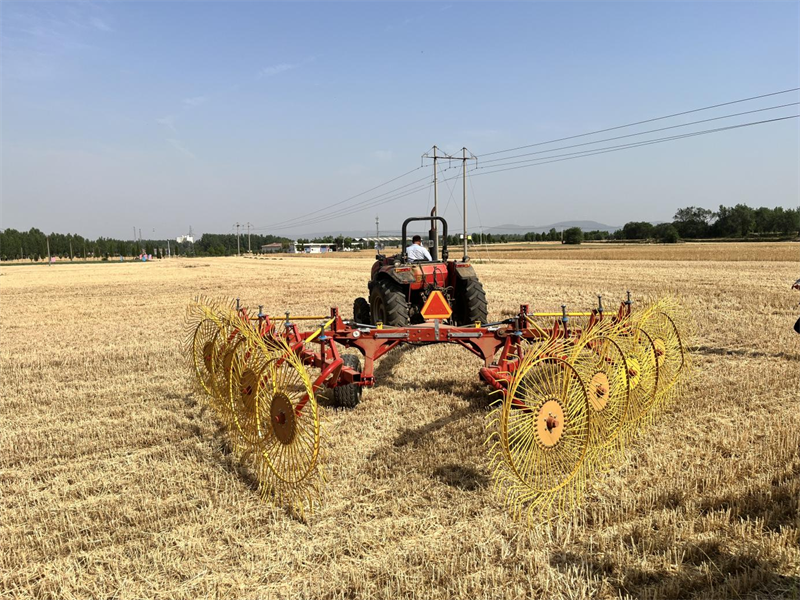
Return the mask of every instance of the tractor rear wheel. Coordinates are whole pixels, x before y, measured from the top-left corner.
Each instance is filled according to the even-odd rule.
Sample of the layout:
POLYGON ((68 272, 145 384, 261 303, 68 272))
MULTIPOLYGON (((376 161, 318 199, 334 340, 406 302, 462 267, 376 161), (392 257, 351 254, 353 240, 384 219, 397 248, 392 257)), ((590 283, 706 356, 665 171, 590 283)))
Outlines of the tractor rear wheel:
POLYGON ((389 279, 382 279, 373 284, 370 297, 372 324, 382 323, 387 326, 394 327, 403 327, 409 325, 409 310, 406 295, 401 285, 389 279))
POLYGON ((371 324, 371 317, 370 306, 367 300, 363 297, 355 298, 353 312, 354 322, 361 324, 371 324))
POLYGON ((456 306, 457 324, 463 326, 473 325, 475 322, 488 323, 488 306, 484 289, 478 278, 469 278, 458 281, 456 289, 456 306))
MULTIPOLYGON (((351 409, 356 407, 359 404, 363 390, 361 385, 354 384, 337 385, 333 390, 333 402, 336 407, 351 409)), ((358 357, 354 355, 341 355, 344 365, 361 373, 361 365, 358 357)))

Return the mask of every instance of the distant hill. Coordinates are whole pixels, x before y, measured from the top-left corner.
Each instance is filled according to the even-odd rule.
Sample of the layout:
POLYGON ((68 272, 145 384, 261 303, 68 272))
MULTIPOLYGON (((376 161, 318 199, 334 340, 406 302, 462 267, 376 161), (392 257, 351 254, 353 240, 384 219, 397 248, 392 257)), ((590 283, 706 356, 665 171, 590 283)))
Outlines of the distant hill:
POLYGON ((575 227, 579 227, 584 231, 605 231, 612 232, 622 228, 619 226, 613 226, 589 220, 578 220, 574 221, 569 221, 559 222, 543 226, 525 225, 516 225, 506 224, 484 229, 488 233, 525 233, 529 232, 540 233, 548 232, 552 228, 559 230, 575 227))
MULTIPOLYGON (((572 227, 579 227, 584 231, 605 231, 612 232, 622 228, 619 226, 613 226, 589 220, 575 220, 555 223, 543 226, 527 225, 516 225, 506 224, 484 229, 485 233, 499 234, 506 233, 523 234, 529 232, 544 233, 553 228, 559 231, 572 227)), ((375 236, 375 230, 363 230, 335 231, 319 232, 296 236, 311 239, 324 237, 330 235, 357 238, 375 236)), ((400 230, 381 230, 381 236, 394 237, 400 237, 400 230)), ((473 223, 469 228, 471 233, 480 231, 480 227, 473 223)), ((424 230, 424 225, 416 223, 416 230, 424 230)), ((451 223, 451 233, 461 233, 457 226, 453 231, 451 223)))

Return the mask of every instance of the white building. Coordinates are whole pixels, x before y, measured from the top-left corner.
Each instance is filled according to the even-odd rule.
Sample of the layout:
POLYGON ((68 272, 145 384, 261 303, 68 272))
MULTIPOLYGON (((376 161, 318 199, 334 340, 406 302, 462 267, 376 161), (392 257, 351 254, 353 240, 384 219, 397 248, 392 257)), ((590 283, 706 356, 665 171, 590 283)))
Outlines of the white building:
POLYGON ((311 242, 300 244, 298 242, 294 242, 291 251, 293 253, 301 253, 314 254, 331 252, 335 251, 335 243, 315 243, 311 242), (302 246, 302 251, 300 248, 302 246))
POLYGON ((175 240, 179 243, 187 242, 194 243, 194 240, 192 235, 186 235, 184 236, 178 236, 175 240))

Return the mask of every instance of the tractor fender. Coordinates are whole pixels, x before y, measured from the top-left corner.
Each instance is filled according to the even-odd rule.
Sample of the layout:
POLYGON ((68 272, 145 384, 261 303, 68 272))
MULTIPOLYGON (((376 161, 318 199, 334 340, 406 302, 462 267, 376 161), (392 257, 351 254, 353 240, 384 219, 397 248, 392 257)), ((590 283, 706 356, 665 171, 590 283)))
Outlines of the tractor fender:
POLYGON ((468 279, 477 278, 477 275, 473 267, 469 264, 457 263, 455 266, 455 273, 457 279, 468 279))
POLYGON ((409 285, 415 283, 415 277, 413 272, 409 267, 407 271, 402 269, 399 272, 393 268, 382 271, 377 274, 376 281, 384 278, 392 280, 402 285, 409 285))

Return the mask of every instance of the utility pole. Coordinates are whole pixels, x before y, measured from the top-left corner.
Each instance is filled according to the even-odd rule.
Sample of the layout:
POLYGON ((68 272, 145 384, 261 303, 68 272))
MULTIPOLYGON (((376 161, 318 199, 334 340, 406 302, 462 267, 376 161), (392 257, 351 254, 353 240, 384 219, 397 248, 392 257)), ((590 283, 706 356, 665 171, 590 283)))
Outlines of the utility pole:
POLYGON ((376 216, 376 240, 375 245, 377 251, 380 242, 379 225, 379 218, 380 217, 376 216))
POLYGON ((72 262, 73 258, 73 254, 72 241, 71 239, 69 243, 70 247, 70 259, 72 262))
MULTIPOLYGON (((429 158, 433 160, 434 170, 434 207, 433 216, 438 216, 438 168, 437 164, 439 159, 454 160, 458 160, 462 161, 463 173, 463 219, 464 241, 463 245, 464 255, 463 261, 468 260, 467 249, 467 212, 466 169, 468 160, 477 160, 477 157, 470 152, 466 148, 462 148, 462 156, 453 155, 437 152, 440 150, 437 146, 433 146, 432 153, 425 153, 422 158, 429 158)), ((438 259, 438 223, 434 219, 432 228, 434 231, 434 250, 433 257, 438 259)))
MULTIPOLYGON (((436 154, 437 148, 434 144, 433 149, 433 159, 434 181, 434 216, 438 216, 438 173, 437 156, 436 154)), ((438 221, 434 220, 432 221, 434 235, 433 256, 435 260, 438 260, 438 221)))
POLYGON ((51 266, 52 262, 50 251, 49 242, 49 236, 46 236, 47 247, 48 259, 48 266, 51 266))
POLYGON ((462 165, 463 185, 463 237, 463 260, 465 263, 468 259, 468 244, 467 221, 467 186, 466 171, 467 149, 462 146, 462 151, 463 161, 462 165))
MULTIPOLYGON (((434 145, 432 149, 433 152, 431 156, 428 153, 424 154, 422 158, 433 158, 433 172, 434 176, 433 180, 434 192, 434 207, 432 216, 438 216, 438 157, 452 158, 447 155, 441 156, 437 154, 438 147, 434 145)), ((432 229, 434 234, 433 247, 433 255, 434 259, 438 259, 438 221, 432 219, 432 229)))
POLYGON ((167 239, 168 248, 168 252, 167 256, 168 258, 171 257, 170 241, 171 240, 167 239))
POLYGON ((250 239, 251 241, 250 234, 250 229, 251 225, 248 220, 247 227, 248 234, 247 232, 248 238, 248 253, 253 253, 251 252, 251 248, 250 239))
POLYGON ((240 250, 239 231, 240 225, 238 222, 234 225, 236 226, 237 234, 237 256, 240 256, 240 250))
POLYGON ((470 157, 467 157, 468 150, 464 147, 462 147, 462 156, 463 192, 463 258, 463 262, 469 261, 468 252, 467 212, 467 178, 466 174, 467 170, 467 160, 474 159, 477 161, 477 157, 476 157, 470 153, 470 157))

